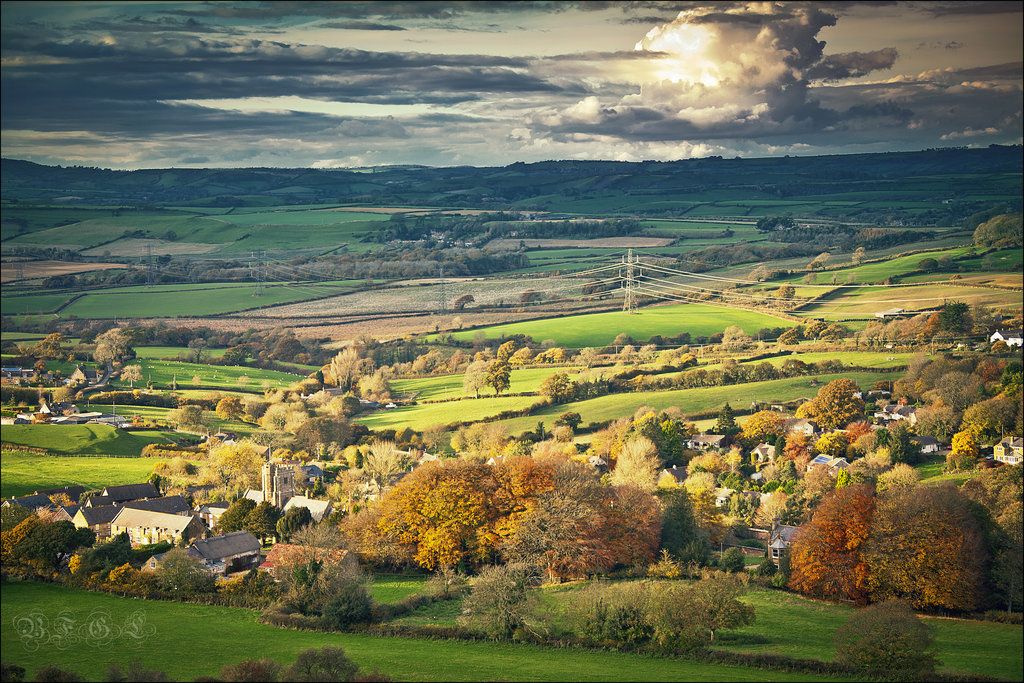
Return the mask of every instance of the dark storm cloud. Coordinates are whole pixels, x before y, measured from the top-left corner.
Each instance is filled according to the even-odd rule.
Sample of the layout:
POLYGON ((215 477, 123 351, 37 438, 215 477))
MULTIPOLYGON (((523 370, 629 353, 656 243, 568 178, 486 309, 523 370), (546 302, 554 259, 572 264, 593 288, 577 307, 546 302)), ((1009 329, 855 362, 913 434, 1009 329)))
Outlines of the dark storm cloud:
POLYGON ((869 52, 852 52, 827 55, 805 72, 807 78, 820 80, 831 81, 864 76, 872 72, 891 68, 895 63, 898 57, 897 49, 891 47, 869 52))
POLYGON ((391 24, 367 21, 352 20, 346 21, 333 21, 320 24, 320 28, 327 28, 353 30, 372 31, 403 31, 408 30, 404 27, 396 24, 391 24))

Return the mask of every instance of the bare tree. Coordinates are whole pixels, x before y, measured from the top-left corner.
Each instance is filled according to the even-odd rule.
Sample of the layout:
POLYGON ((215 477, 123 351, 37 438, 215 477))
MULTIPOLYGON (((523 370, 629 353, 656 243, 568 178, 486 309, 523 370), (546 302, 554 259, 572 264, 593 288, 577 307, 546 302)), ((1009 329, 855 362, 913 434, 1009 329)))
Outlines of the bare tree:
POLYGON ((409 463, 409 456, 407 452, 400 450, 393 441, 376 441, 370 444, 369 452, 364 456, 363 469, 364 475, 367 479, 377 484, 380 489, 384 489, 393 479, 407 468, 409 463))

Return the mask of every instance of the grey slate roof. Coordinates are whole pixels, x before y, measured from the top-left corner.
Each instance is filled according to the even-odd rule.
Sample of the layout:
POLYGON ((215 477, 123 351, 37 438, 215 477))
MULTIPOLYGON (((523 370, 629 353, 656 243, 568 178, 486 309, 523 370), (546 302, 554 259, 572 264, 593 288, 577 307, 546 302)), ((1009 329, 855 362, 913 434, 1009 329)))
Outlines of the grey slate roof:
POLYGON ((103 505, 92 507, 81 507, 79 511, 88 525, 93 526, 99 524, 109 524, 122 508, 114 505, 103 505))
POLYGON ((136 500, 147 498, 156 498, 160 497, 160 492, 151 483, 142 483, 138 484, 131 484, 107 487, 100 494, 111 498, 115 502, 120 502, 136 500))
POLYGON ((40 494, 30 494, 22 497, 7 499, 5 502, 23 507, 30 510, 34 510, 42 508, 50 508, 54 507, 53 502, 46 495, 40 494))
POLYGON ((199 555, 202 559, 212 562, 220 561, 226 558, 245 553, 258 553, 261 545, 258 539, 250 533, 245 531, 239 531, 223 535, 196 541, 190 546, 190 552, 199 555))
POLYGON ((73 501, 78 501, 81 495, 86 491, 86 487, 82 486, 67 486, 65 487, 61 487, 36 491, 36 493, 48 496, 64 493, 73 501))
POLYGON ((145 510, 175 514, 185 513, 190 511, 190 507, 182 496, 178 495, 169 496, 128 502, 124 503, 124 507, 145 510))

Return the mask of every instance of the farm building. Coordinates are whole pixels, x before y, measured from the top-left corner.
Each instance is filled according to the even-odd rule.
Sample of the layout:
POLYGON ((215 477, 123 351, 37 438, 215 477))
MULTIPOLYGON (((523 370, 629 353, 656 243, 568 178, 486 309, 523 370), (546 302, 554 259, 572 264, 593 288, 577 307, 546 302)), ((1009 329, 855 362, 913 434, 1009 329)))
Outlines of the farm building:
POLYGON ((179 515, 122 507, 111 522, 110 532, 113 537, 121 533, 127 533, 133 545, 146 545, 166 541, 177 543, 199 537, 205 532, 205 528, 199 518, 192 515, 179 515))
POLYGON ((1003 341, 1007 346, 1021 348, 1024 344, 1024 332, 1019 328, 1014 330, 996 330, 990 337, 990 342, 994 343, 998 341, 1003 341))

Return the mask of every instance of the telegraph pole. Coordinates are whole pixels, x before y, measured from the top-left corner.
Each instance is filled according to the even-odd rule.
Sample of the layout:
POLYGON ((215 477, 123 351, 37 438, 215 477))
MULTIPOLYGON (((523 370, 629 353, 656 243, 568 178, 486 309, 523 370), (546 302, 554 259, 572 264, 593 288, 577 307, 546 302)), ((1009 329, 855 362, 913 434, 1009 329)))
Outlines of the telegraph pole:
POLYGON ((634 269, 638 259, 634 258, 632 249, 629 249, 623 261, 623 272, 624 281, 622 286, 624 291, 623 311, 631 314, 636 312, 636 282, 634 269))

